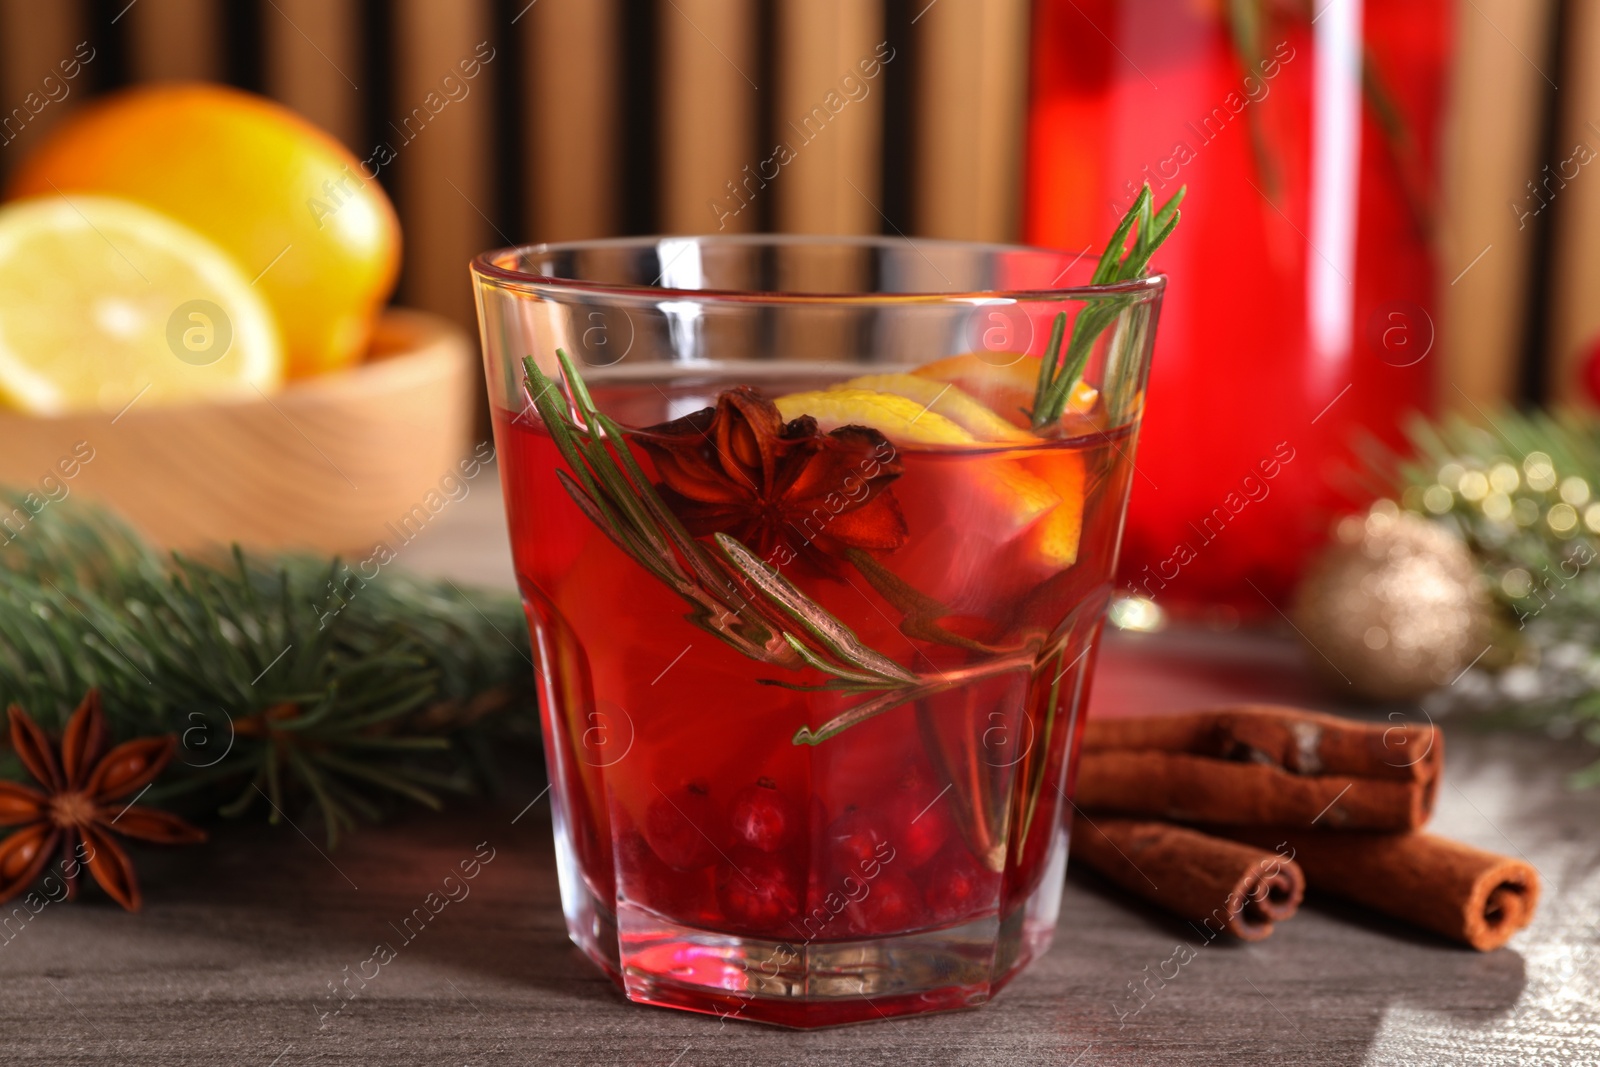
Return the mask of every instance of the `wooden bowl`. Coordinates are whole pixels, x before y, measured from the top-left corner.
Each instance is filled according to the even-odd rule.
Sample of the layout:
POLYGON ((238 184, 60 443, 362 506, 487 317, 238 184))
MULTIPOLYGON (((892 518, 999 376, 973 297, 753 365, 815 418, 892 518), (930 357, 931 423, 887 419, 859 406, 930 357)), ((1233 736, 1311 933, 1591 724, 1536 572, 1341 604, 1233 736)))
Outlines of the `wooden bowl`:
POLYGON ((0 515, 0 544, 25 534, 32 514, 72 496, 106 503, 156 544, 182 549, 235 541, 260 549, 303 548, 325 552, 368 553, 381 541, 397 550, 470 487, 498 492, 498 485, 483 477, 482 459, 493 454, 487 443, 474 450, 469 443, 477 390, 474 349, 463 332, 438 316, 393 308, 378 323, 369 360, 347 370, 292 382, 279 393, 243 401, 141 409, 137 402, 120 414, 89 413, 43 418, 0 411, 0 486, 32 494, 22 510, 0 515))

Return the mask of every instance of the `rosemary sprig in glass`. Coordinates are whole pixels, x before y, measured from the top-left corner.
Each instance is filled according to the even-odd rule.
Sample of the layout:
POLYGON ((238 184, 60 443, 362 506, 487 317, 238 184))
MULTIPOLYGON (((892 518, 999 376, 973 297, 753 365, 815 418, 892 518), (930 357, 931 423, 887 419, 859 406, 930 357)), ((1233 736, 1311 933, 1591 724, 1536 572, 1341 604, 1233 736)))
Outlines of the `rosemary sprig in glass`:
MULTIPOLYGON (((1130 298, 1099 299, 1085 306, 1075 319, 1064 360, 1060 354, 1066 326, 1065 311, 1056 316, 1047 349, 1042 360, 1031 419, 1037 433, 1061 419, 1075 384, 1081 378, 1096 339, 1132 303, 1130 298)), ((1159 210, 1154 210, 1151 188, 1146 184, 1111 236, 1091 278, 1090 285, 1108 285, 1143 278, 1153 255, 1172 233, 1180 218, 1179 208, 1187 188, 1182 186, 1159 210), (1131 232, 1134 238, 1131 249, 1126 245, 1131 232)))

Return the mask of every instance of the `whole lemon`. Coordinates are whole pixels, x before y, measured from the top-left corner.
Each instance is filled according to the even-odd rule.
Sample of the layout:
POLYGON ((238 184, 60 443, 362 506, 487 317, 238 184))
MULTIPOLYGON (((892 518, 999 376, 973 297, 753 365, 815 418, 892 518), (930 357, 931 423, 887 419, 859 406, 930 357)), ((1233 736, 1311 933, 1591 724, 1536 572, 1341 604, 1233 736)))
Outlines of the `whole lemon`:
POLYGON ((231 254, 279 319, 290 377, 319 373, 350 364, 365 354, 374 317, 393 289, 399 267, 400 235, 394 208, 371 173, 335 139, 286 108, 259 96, 213 84, 165 84, 127 90, 105 97, 62 121, 19 167, 8 190, 8 197, 104 194, 141 202, 190 226, 231 254))

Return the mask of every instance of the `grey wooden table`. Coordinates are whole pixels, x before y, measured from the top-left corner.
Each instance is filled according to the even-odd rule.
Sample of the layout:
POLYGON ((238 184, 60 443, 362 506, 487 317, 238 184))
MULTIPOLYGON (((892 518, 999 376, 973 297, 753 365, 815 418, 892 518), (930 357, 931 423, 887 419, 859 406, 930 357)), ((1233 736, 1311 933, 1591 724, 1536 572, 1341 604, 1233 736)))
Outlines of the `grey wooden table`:
MULTIPOLYGON (((1585 753, 1538 739, 1489 737, 1453 731, 1435 829, 1484 847, 1524 855, 1542 872, 1546 894, 1535 924, 1499 952, 1481 956, 1335 906, 1310 906, 1263 944, 1204 944, 1190 928, 1143 907, 1122 904, 1089 878, 1070 875, 1055 948, 991 1004, 975 1011, 803 1034, 630 1005, 568 944, 561 920, 546 803, 529 806, 541 785, 534 767, 515 796, 363 831, 332 855, 292 828, 231 828, 206 849, 139 853, 147 909, 131 917, 101 902, 51 905, 0 946, 0 1062, 27 1064, 385 1064, 895 1065, 1288 1064, 1600 1064, 1600 791, 1572 795, 1560 783, 1585 753), (473 853, 492 856, 463 898, 448 904, 415 940, 404 942, 394 928, 473 853), (1129 991, 1186 942, 1198 956, 1142 1004, 1129 991), (344 983, 383 940, 400 946, 375 980, 344 983)), ((1095 701, 1178 708, 1244 697, 1322 701, 1293 645, 1265 637, 1162 635, 1114 639, 1106 649, 1095 701)), ((476 491, 407 552, 410 565, 482 583, 510 580, 497 505, 489 491, 476 491)))

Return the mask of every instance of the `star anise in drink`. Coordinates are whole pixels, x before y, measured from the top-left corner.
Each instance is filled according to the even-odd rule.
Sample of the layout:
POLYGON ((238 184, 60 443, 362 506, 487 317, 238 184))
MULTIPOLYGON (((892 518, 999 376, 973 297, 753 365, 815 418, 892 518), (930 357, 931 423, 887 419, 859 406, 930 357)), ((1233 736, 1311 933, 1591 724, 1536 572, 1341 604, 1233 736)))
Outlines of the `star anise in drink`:
POLYGON ((0 824, 18 827, 0 842, 0 902, 17 895, 34 883, 54 857, 58 860, 69 898, 75 896, 82 869, 86 867, 103 890, 128 911, 138 911, 142 900, 131 860, 113 838, 114 834, 167 845, 204 842, 206 833, 168 812, 117 802, 155 781, 174 753, 175 740, 171 735, 136 739, 107 750, 108 734, 98 691, 91 689, 68 721, 58 751, 41 728, 17 705, 9 708, 11 746, 39 788, 12 781, 0 781, 0 824))
POLYGON ((904 470, 894 446, 877 429, 848 425, 823 433, 810 415, 785 422, 775 405, 753 388, 739 387, 720 393, 715 406, 638 432, 633 437, 650 454, 661 480, 657 491, 690 533, 698 538, 724 532, 744 543, 769 564, 780 567, 797 558, 828 574, 838 574, 836 558, 852 547, 874 553, 897 549, 908 536, 905 521, 889 486, 904 470))

